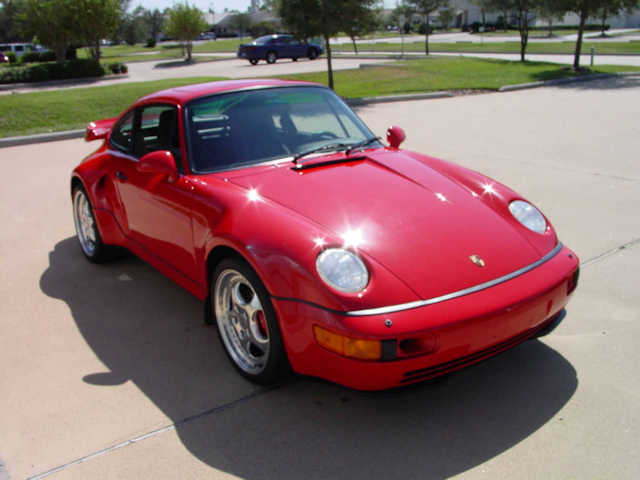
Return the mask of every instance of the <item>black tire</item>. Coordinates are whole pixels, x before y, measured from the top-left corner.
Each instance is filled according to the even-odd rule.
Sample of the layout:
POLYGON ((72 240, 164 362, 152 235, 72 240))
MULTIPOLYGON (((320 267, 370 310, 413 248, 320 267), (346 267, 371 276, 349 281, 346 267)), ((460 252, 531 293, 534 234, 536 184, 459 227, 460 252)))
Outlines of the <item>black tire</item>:
POLYGON ((237 257, 223 259, 214 269, 211 276, 210 294, 205 309, 208 305, 210 318, 216 323, 221 343, 234 368, 244 377, 257 384, 268 385, 280 382, 288 375, 290 369, 283 342, 278 321, 267 291, 259 277, 247 262, 237 257), (234 298, 234 294, 242 297, 245 308, 234 298), (248 314, 244 308, 255 310, 255 314, 248 314), (244 345, 245 340, 249 346, 244 345))
POLYGON ((99 231, 90 199, 83 186, 78 185, 73 188, 72 195, 73 217, 77 236, 81 250, 87 259, 93 263, 104 263, 115 259, 123 254, 123 249, 115 246, 104 244, 99 231))
POLYGON ((277 59, 277 55, 276 52, 272 51, 268 51, 266 55, 266 62, 269 64, 273 64, 275 63, 277 59))
POLYGON ((251 65, 255 65, 257 64, 259 60, 257 59, 249 59, 249 61, 251 65))
POLYGON ((318 52, 316 48, 311 48, 310 50, 309 48, 308 56, 310 60, 315 60, 318 56, 318 52))
POLYGON ((295 62, 297 62, 298 58, 296 57, 292 57, 292 61, 295 62))

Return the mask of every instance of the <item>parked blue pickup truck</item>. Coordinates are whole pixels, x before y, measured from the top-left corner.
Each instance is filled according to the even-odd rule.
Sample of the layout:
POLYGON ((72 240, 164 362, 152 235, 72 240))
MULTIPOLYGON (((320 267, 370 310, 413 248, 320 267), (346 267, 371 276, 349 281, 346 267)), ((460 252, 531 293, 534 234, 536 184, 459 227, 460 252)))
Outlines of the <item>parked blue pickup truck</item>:
POLYGON ((312 43, 304 43, 290 35, 286 34, 274 34, 260 37, 248 44, 244 44, 240 45, 237 53, 238 57, 246 59, 253 65, 257 64, 259 60, 264 60, 270 64, 274 64, 278 58, 290 58, 294 61, 302 57, 307 57, 311 60, 313 60, 323 53, 323 49, 320 45, 312 43))

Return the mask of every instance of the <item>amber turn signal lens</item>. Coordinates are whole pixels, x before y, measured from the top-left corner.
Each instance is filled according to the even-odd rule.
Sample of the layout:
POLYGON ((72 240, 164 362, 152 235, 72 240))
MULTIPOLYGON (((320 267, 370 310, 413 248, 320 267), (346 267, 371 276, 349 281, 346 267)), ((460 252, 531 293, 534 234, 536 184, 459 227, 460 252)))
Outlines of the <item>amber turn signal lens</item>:
POLYGON ((381 357, 381 342, 376 340, 357 339, 341 335, 322 328, 316 325, 314 328, 314 333, 317 341, 321 346, 338 354, 353 358, 365 360, 379 360, 381 357))

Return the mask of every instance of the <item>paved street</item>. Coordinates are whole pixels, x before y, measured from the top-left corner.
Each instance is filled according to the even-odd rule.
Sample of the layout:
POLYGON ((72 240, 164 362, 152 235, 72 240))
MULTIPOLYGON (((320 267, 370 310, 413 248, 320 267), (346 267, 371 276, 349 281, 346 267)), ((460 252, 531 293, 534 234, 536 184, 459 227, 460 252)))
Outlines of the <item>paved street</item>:
POLYGON ((640 301, 637 278, 640 265, 640 162, 640 126, 637 119, 640 94, 640 76, 515 92, 374 105, 358 108, 358 114, 381 136, 391 122, 406 128, 406 147, 449 159, 485 173, 516 189, 542 208, 556 226, 561 240, 577 252, 583 263, 581 281, 564 322, 550 337, 529 342, 496 358, 439 381, 391 392, 361 393, 304 377, 270 390, 255 387, 239 377, 225 357, 213 328, 202 326, 201 304, 166 278, 132 257, 102 267, 85 262, 74 237, 67 175, 80 159, 98 146, 77 140, 0 149, 5 175, 0 194, 0 366, 0 463, 14 479, 210 478, 281 479, 373 478, 556 479, 635 479, 640 468, 640 349, 640 301))

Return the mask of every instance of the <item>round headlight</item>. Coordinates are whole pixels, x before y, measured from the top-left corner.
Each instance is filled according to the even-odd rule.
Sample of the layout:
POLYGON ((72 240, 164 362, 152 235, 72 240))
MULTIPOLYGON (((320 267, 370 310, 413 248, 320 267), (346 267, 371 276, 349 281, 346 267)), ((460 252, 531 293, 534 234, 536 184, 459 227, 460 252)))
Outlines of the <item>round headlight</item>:
POLYGON ((366 267, 360 258, 354 253, 345 249, 335 248, 325 250, 318 255, 316 262, 316 269, 321 278, 330 286, 335 289, 345 293, 355 293, 361 291, 367 286, 369 279, 369 275, 366 267))
POLYGON ((545 233, 547 226, 546 220, 539 210, 535 207, 527 202, 520 200, 515 200, 509 205, 509 209, 512 214, 522 225, 535 232, 541 234, 545 233))

